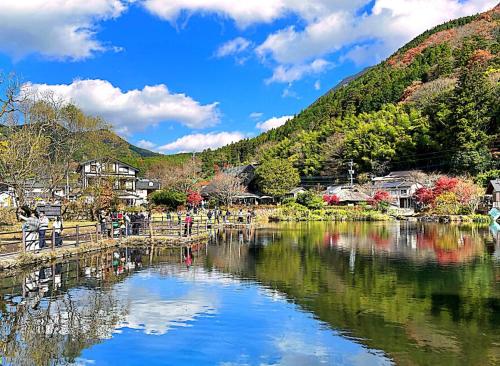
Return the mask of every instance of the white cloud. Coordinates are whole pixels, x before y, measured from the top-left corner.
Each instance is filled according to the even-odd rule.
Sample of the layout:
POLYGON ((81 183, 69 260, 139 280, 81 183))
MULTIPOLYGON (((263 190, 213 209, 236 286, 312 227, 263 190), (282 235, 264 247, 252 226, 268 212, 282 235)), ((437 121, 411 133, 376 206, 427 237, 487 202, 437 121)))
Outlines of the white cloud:
POLYGON ((156 144, 148 140, 147 140, 141 139, 143 140, 138 141, 136 145, 141 148, 148 149, 150 150, 156 147, 156 144))
POLYGON ((118 17, 125 11, 126 7, 125 1, 119 0, 27 0, 13 1, 5 0, 0 2, 0 50, 18 59, 32 53, 37 53, 49 58, 62 59, 67 58, 77 60, 89 57, 96 52, 104 51, 108 49, 117 49, 108 46, 97 40, 95 36, 98 22, 105 20, 118 17))
POLYGON ((251 113, 250 113, 249 117, 254 120, 256 120, 260 119, 263 115, 263 113, 261 112, 253 112, 251 113))
POLYGON ((304 64, 294 65, 288 66, 280 65, 275 68, 271 77, 265 80, 266 84, 277 82, 284 83, 291 83, 298 80, 302 79, 305 75, 314 75, 319 74, 323 72, 329 68, 333 66, 333 64, 323 59, 317 59, 312 62, 308 64, 304 64))
POLYGON ((310 0, 306 1, 300 0, 254 0, 250 1, 220 0, 144 0, 142 3, 147 10, 163 19, 173 22, 183 13, 189 14, 194 13, 199 13, 204 14, 211 13, 230 18, 234 20, 240 27, 246 27, 252 24, 259 23, 268 23, 294 12, 305 19, 312 19, 333 9, 348 9, 357 8, 367 0, 310 0))
POLYGON ((225 43, 221 45, 215 53, 217 57, 223 57, 240 54, 249 48, 252 43, 246 39, 241 37, 238 37, 225 43))
POLYGON ((240 132, 237 131, 233 132, 225 132, 201 134, 202 133, 192 134, 183 136, 172 142, 159 147, 158 150, 165 152, 167 151, 182 152, 198 152, 209 148, 214 149, 243 139, 247 136, 240 132))
MULTIPOLYGON (((326 56, 350 46, 367 41, 375 41, 369 50, 372 55, 372 62, 385 57, 410 40, 424 31, 448 20, 484 11, 493 7, 498 0, 471 0, 467 2, 456 0, 376 0, 371 14, 355 15, 355 8, 347 9, 335 9, 308 22, 304 29, 299 30, 294 27, 288 27, 269 35, 265 41, 255 49, 257 54, 265 58, 271 57, 277 63, 283 65, 300 65, 311 60, 326 56)), ((348 53, 348 57, 358 61, 362 59, 365 64, 368 53, 361 54, 362 49, 356 49, 357 52, 348 53)))
POLYGON ((217 107, 218 103, 204 105, 185 94, 175 94, 170 92, 165 84, 146 86, 142 89, 123 91, 106 80, 92 79, 90 80, 76 80, 69 84, 50 85, 46 84, 27 84, 28 88, 41 93, 50 92, 65 100, 72 101, 89 114, 100 116, 113 125, 118 133, 127 135, 134 131, 143 130, 148 127, 154 126, 162 122, 171 121, 177 122, 191 128, 203 128, 213 126, 219 122, 219 113, 217 107))
POLYGON ((267 120, 265 122, 259 123, 255 126, 259 129, 264 132, 281 126, 283 125, 289 120, 293 118, 293 116, 287 115, 286 116, 278 117, 274 117, 267 120))
POLYGON ((320 90, 321 88, 321 84, 320 80, 317 80, 314 84, 314 89, 316 90, 320 90))

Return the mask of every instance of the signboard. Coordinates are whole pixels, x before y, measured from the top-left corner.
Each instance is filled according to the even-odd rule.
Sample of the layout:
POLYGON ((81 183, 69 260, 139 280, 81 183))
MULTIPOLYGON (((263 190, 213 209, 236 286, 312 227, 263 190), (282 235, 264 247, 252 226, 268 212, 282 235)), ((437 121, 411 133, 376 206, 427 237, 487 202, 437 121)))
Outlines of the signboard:
POLYGON ((37 209, 37 213, 44 212, 46 216, 50 218, 54 218, 58 216, 61 216, 61 205, 59 204, 44 204, 46 205, 41 205, 37 206, 36 211, 37 209))

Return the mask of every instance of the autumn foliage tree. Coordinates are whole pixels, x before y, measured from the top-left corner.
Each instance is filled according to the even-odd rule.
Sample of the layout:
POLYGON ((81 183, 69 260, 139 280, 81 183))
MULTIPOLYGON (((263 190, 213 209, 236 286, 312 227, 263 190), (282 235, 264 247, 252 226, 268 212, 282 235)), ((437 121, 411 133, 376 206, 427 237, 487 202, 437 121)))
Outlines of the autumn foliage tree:
POLYGON ((203 199, 201 195, 198 191, 190 190, 187 195, 187 203, 194 207, 199 206, 199 205, 203 199))
POLYGON ((389 193, 386 191, 382 190, 378 190, 374 195, 369 201, 369 204, 373 206, 382 211, 388 210, 387 209, 391 201, 391 197, 389 193))
POLYGON ((331 195, 323 195, 323 201, 326 203, 331 206, 336 205, 338 205, 340 202, 340 198, 335 194, 331 195))

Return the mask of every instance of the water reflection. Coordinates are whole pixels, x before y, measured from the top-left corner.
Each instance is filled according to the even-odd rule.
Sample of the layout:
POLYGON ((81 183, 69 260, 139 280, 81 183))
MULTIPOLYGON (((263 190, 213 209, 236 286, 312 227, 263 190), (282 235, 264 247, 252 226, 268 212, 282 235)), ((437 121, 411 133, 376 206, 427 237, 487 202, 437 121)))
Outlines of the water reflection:
POLYGON ((227 239, 224 244, 210 246, 207 263, 223 271, 258 280, 261 284, 283 294, 322 321, 350 336, 360 339, 369 347, 384 350, 399 364, 440 365, 459 364, 468 365, 500 363, 500 270, 498 260, 499 244, 487 228, 465 227, 410 223, 376 224, 363 223, 309 224, 281 225, 254 233, 251 245, 237 247, 227 239))

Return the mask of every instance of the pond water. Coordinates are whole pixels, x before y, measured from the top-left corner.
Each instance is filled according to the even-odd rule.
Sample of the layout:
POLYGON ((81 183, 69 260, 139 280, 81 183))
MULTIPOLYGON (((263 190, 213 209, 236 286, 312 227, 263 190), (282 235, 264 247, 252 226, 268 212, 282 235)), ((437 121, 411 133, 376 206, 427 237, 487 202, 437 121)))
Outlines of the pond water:
POLYGON ((193 264, 188 268, 179 249, 121 249, 77 258, 45 267, 31 268, 22 272, 0 274, 0 339, 2 364, 23 365, 322 365, 500 365, 500 243, 497 227, 478 228, 409 223, 305 223, 274 225, 260 229, 215 232, 209 244, 193 248, 193 264))

